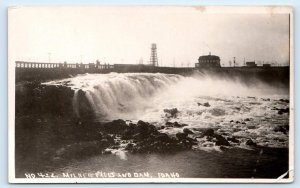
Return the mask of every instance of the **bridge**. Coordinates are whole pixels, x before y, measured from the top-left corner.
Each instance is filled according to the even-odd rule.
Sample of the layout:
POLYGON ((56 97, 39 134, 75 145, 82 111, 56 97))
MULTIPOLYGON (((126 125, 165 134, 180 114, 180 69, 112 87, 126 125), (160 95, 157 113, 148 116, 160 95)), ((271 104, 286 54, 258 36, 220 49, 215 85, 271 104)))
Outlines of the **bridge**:
POLYGON ((119 73, 140 72, 156 73, 179 74, 183 75, 192 73, 196 69, 191 67, 159 67, 151 65, 145 64, 113 64, 115 65, 107 64, 102 64, 98 61, 95 63, 90 63, 86 64, 80 63, 70 64, 66 62, 62 63, 51 63, 35 62, 15 61, 16 80, 17 82, 22 81, 39 81, 55 79, 65 78, 79 74, 90 73, 106 73, 115 72, 119 73))
POLYGON ((61 63, 48 63, 36 62, 32 62, 16 61, 16 63, 15 65, 17 69, 39 69, 44 68, 42 69, 47 69, 51 68, 52 69, 57 68, 61 68, 61 69, 65 68, 72 69, 97 69, 101 70, 106 69, 111 69, 115 66, 108 64, 100 64, 100 62, 95 63, 83 64, 84 63, 68 64, 67 62, 61 63))

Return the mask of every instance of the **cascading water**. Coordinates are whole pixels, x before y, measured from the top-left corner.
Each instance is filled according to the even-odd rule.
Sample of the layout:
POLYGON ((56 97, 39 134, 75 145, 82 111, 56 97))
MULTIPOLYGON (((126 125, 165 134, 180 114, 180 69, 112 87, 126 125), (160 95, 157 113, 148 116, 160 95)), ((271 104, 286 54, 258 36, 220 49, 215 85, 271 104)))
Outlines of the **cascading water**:
MULTIPOLYGON (((62 80, 45 83, 51 85, 64 85, 75 90, 73 101, 74 113, 80 117, 80 104, 78 100, 80 90, 85 91, 85 96, 93 110, 98 121, 118 119, 124 119, 133 121, 142 120, 146 121, 158 126, 163 126, 167 121, 176 122, 187 124, 187 128, 197 130, 197 128, 214 127, 222 134, 233 135, 239 138, 241 142, 244 142, 250 137, 262 145, 277 146, 286 146, 288 143, 288 136, 280 132, 274 130, 277 125, 281 125, 288 124, 288 114, 278 114, 278 111, 273 109, 281 109, 290 107, 288 103, 280 102, 279 99, 288 99, 288 90, 285 88, 276 88, 262 83, 256 82, 255 87, 251 87, 237 80, 233 80, 221 78, 211 77, 205 74, 188 77, 173 74, 149 73, 112 73, 108 74, 91 74, 79 75, 75 77, 62 80), (166 117, 164 109, 178 108, 178 113, 176 117, 166 117), (245 119, 251 119, 251 122, 243 123, 245 119)), ((167 128, 160 131, 172 135, 182 131, 182 128, 167 128)), ((202 143, 199 141, 202 145, 210 145, 207 143, 202 143)))
POLYGON ((79 89, 85 91, 85 95, 93 109, 98 119, 106 119, 123 118, 132 116, 136 113, 141 111, 152 103, 149 103, 156 94, 161 93, 171 85, 175 84, 184 77, 178 75, 154 74, 141 74, 137 73, 125 74, 120 74, 112 73, 110 74, 106 74, 92 75, 88 74, 56 82, 50 82, 46 84, 60 84, 64 85, 65 83, 75 90, 73 101, 74 113, 79 116, 78 93, 79 89))
MULTIPOLYGON (((170 85, 176 83, 180 78, 180 76, 174 75, 168 76, 161 74, 156 75, 146 74, 112 74, 110 75, 105 75, 97 76, 94 81, 88 85, 89 86, 81 88, 86 91, 86 96, 92 106, 94 111, 98 118, 105 118, 109 119, 120 118, 131 118, 126 115, 131 114, 131 116, 147 107, 150 99, 157 93, 161 92, 165 89, 170 85)), ((82 80, 78 81, 82 83, 82 80)))

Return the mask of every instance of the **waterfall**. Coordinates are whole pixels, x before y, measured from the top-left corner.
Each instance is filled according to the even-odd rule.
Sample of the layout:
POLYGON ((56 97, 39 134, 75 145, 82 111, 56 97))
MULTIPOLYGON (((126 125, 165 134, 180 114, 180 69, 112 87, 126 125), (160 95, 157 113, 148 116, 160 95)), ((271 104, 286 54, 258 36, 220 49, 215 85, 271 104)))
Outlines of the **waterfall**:
POLYGON ((74 90, 73 105, 75 116, 80 117, 81 110, 88 109, 84 105, 87 103, 82 103, 83 97, 88 104, 89 108, 91 108, 95 116, 98 120, 127 119, 137 119, 150 112, 146 110, 151 108, 153 112, 163 111, 164 108, 184 108, 185 104, 190 100, 195 100, 202 96, 250 96, 272 94, 281 94, 287 92, 284 90, 280 92, 280 89, 272 87, 257 81, 255 83, 255 87, 250 86, 237 79, 231 79, 203 74, 199 74, 188 77, 173 74, 151 73, 110 73, 108 74, 89 74, 79 75, 75 77, 56 81, 52 81, 44 84, 55 85, 63 85, 70 87, 74 90))
POLYGON ((72 78, 68 83, 75 91, 73 102, 74 111, 75 115, 80 116, 79 111, 80 106, 78 100, 78 89, 83 90, 97 118, 101 119, 126 118, 127 114, 133 115, 148 107, 149 103, 155 95, 162 92, 185 77, 176 75, 142 73, 130 73, 122 74, 110 73, 112 74, 92 75, 88 74, 72 78))

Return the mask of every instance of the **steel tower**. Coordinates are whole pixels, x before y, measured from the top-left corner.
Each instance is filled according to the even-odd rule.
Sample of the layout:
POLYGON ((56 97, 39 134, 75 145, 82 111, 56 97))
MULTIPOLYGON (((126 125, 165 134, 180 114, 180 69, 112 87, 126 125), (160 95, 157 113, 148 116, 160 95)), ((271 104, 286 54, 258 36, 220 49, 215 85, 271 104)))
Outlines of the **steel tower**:
POLYGON ((152 43, 151 45, 151 49, 150 64, 153 66, 158 66, 157 50, 157 47, 155 43, 152 43))

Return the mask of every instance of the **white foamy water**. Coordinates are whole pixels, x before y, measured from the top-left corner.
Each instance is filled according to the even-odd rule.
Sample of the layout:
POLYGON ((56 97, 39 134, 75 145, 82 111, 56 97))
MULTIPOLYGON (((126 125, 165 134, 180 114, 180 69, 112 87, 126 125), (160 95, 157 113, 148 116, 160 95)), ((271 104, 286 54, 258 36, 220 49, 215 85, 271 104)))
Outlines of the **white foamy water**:
MULTIPOLYGON (((288 125, 289 121, 289 113, 278 114, 278 109, 285 109, 289 107, 289 104, 278 99, 288 99, 288 89, 275 88, 257 82, 254 86, 250 87, 236 80, 224 80, 221 78, 212 78, 206 75, 189 77, 185 77, 178 75, 154 73, 126 73, 122 74, 112 73, 108 74, 87 74, 62 80, 45 83, 51 85, 65 85, 75 90, 74 100, 74 113, 80 116, 77 103, 77 91, 80 89, 86 92, 86 96, 93 109, 95 114, 99 121, 105 120, 122 119, 133 121, 142 120, 150 122, 158 126, 165 125, 166 121, 183 123, 189 125, 184 128, 189 128, 197 134, 197 129, 206 128, 216 128, 217 132, 225 137, 230 136, 234 136, 242 143, 246 142, 250 138, 260 145, 275 147, 287 147, 288 143, 288 135, 280 131, 276 131, 274 127, 288 125), (167 117, 164 109, 177 108, 178 112, 176 117, 167 117), (210 103, 204 107, 203 103, 210 103)), ((173 135, 178 132, 182 132, 183 128, 167 128, 160 131, 173 135)), ((211 144, 199 139, 199 147, 204 147, 211 146, 211 144)), ((243 147, 244 144, 235 144, 239 147, 243 147)))

